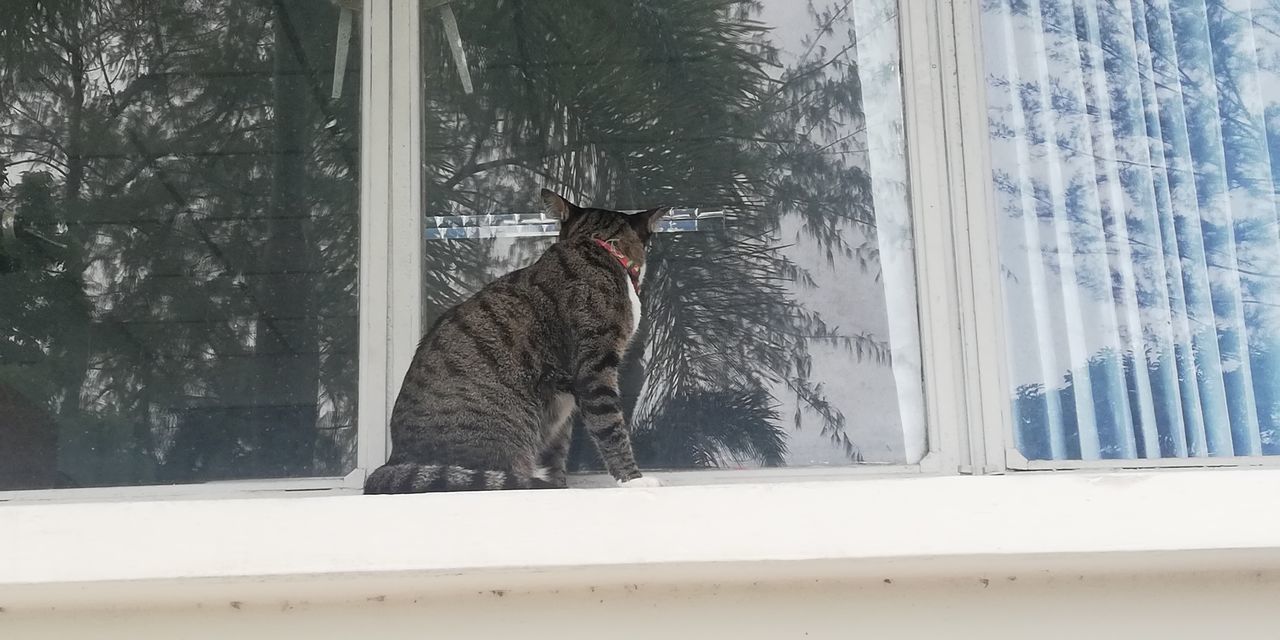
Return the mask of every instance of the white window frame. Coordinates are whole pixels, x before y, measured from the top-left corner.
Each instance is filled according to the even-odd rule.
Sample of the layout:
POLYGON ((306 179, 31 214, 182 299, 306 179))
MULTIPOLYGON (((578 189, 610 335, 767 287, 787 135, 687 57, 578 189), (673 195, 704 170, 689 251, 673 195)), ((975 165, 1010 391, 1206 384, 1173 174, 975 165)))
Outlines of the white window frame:
MULTIPOLYGON (((365 0, 361 18, 362 40, 359 319, 360 331, 356 468, 345 476, 209 482, 200 484, 1 492, 0 501, 63 501, 253 495, 281 492, 358 491, 366 474, 384 462, 391 449, 387 425, 401 379, 420 338, 423 234, 420 227, 422 146, 419 0, 365 0)), ((926 456, 912 464, 870 464, 788 469, 672 471, 655 473, 670 485, 805 481, 888 475, 980 473, 987 470, 980 431, 973 429, 974 382, 979 367, 961 351, 974 330, 964 308, 965 270, 958 268, 964 247, 957 241, 974 195, 950 178, 964 165, 961 141, 954 132, 956 88, 943 85, 954 60, 945 44, 949 17, 937 4, 903 1, 898 9, 910 200, 915 260, 927 442, 926 456)), ((572 476, 573 487, 606 486, 610 481, 602 474, 572 476)))
MULTIPOLYGON (((946 145, 945 124, 936 106, 942 99, 939 88, 943 65, 933 32, 939 25, 934 6, 915 2, 900 2, 899 26, 910 199, 925 397, 926 455, 912 464, 865 464, 793 469, 659 471, 653 474, 671 485, 685 485, 827 479, 883 475, 970 473, 973 458, 961 450, 969 426, 963 411, 966 391, 955 371, 945 371, 941 364, 959 362, 955 355, 962 338, 960 310, 956 299, 954 233, 945 167, 937 162, 936 150, 946 145)), ((420 16, 413 12, 423 0, 394 0, 391 42, 392 95, 389 122, 408 134, 392 138, 389 157, 390 221, 377 221, 391 228, 388 333, 385 340, 370 340, 371 352, 362 373, 386 361, 385 378, 362 377, 359 465, 352 477, 361 477, 384 462, 389 452, 388 421, 401 378, 421 336, 421 172, 412 169, 421 166, 423 143, 418 111, 420 104, 420 71, 420 16), (385 405, 366 407, 378 388, 387 390, 385 405), (389 353, 372 353, 382 343, 388 346, 389 353)), ((612 483, 605 474, 571 475, 571 487, 605 486, 612 483)), ((378 211, 374 205, 363 212, 378 211)), ((376 283, 379 275, 368 274, 376 283)), ((361 326, 376 332, 378 327, 361 326)))
MULTIPOLYGON (((915 251, 916 299, 919 317, 927 447, 922 460, 902 465, 856 465, 738 470, 657 471, 654 475, 671 485, 749 483, 905 474, 957 474, 970 471, 973 465, 961 449, 965 434, 963 378, 942 369, 941 362, 957 362, 956 346, 961 341, 961 319, 955 298, 955 255, 945 167, 936 163, 936 150, 946 144, 945 125, 936 108, 942 66, 932 30, 938 26, 933 5, 902 0, 899 6, 899 42, 903 68, 914 72, 901 72, 906 128, 911 221, 915 251)), ((420 335, 416 330, 399 341, 387 340, 405 362, 395 362, 391 403, 420 335)), ((396 47, 396 52, 413 58, 393 60, 392 67, 412 68, 414 73, 420 72, 417 45, 420 25, 416 17, 403 23, 412 24, 406 36, 416 39, 410 47, 396 47)), ((400 291, 421 295, 420 244, 416 244, 412 271, 404 267, 400 291)), ((406 218, 392 223, 421 239, 420 210, 393 207, 392 214, 406 218)), ((606 474, 571 475, 570 486, 603 486, 613 483, 606 474)), ((404 166, 421 166, 421 136, 404 159, 404 166)), ((421 309, 421 298, 410 301, 407 296, 393 303, 421 309)), ((407 265, 410 260, 397 258, 397 264, 407 265)))
POLYGON ((365 0, 366 32, 373 31, 365 43, 374 49, 364 76, 369 79, 367 103, 372 109, 365 123, 370 157, 366 161, 369 195, 362 194, 362 231, 369 235, 362 238, 361 265, 361 342, 357 466, 349 476, 361 486, 367 472, 384 463, 391 450, 387 425, 400 383, 421 337, 421 270, 423 244, 420 217, 421 205, 421 156, 419 11, 416 0, 365 0))
MULTIPOLYGON (((996 474, 1017 470, 1280 466, 1280 457, 1098 461, 1027 461, 1014 446, 1003 339, 1003 319, 988 148, 985 85, 981 54, 980 3, 976 0, 899 0, 899 21, 910 201, 914 246, 928 453, 918 463, 745 470, 704 470, 655 473, 669 485, 768 483, 908 475, 996 474)), ((400 383, 420 336, 423 234, 420 226, 422 145, 419 0, 365 0, 361 16, 362 40, 359 316, 359 366, 356 468, 344 476, 211 482, 199 484, 0 492, 0 503, 24 501, 87 501, 359 491, 366 473, 383 463, 390 450, 387 424, 400 383)), ((571 486, 592 487, 612 484, 605 475, 572 476, 571 486)))

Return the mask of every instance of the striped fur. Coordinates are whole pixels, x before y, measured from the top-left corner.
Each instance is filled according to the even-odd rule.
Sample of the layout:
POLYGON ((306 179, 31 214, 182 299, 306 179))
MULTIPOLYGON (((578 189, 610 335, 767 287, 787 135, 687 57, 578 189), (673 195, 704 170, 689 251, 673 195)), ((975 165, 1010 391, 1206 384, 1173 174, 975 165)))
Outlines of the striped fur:
POLYGON ((668 210, 663 208, 630 215, 602 209, 581 208, 544 189, 543 200, 548 214, 561 220, 559 239, 533 264, 499 278, 462 303, 442 314, 420 343, 404 379, 391 415, 392 454, 388 463, 367 478, 365 493, 388 493, 564 487, 572 415, 577 411, 611 474, 622 483, 642 477, 634 459, 618 386, 618 367, 642 316, 640 302, 624 262, 644 270, 645 248, 657 220, 668 210))
POLYGON ((533 477, 520 477, 508 471, 478 470, 452 465, 408 463, 388 464, 378 468, 367 478, 364 488, 365 494, 389 494, 517 489, 552 488, 552 484, 543 478, 533 477))

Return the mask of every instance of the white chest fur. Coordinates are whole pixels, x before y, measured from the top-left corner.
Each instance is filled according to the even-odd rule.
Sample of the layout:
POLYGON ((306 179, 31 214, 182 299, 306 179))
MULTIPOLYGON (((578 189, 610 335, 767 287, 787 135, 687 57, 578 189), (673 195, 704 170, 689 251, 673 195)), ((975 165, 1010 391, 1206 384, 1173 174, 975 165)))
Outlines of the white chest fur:
POLYGON ((631 335, 633 336, 639 327, 642 315, 642 310, 640 301, 635 287, 631 286, 629 281, 626 288, 630 305, 632 325, 631 328, 631 335))

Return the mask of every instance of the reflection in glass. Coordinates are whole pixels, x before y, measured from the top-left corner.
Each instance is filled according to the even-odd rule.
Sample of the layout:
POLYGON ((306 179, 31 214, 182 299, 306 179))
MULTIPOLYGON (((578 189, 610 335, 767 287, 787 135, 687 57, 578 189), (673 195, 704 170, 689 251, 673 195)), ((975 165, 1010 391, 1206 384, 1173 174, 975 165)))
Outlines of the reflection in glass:
POLYGON ((0 15, 0 417, 0 489, 141 484, 343 474, 354 460, 359 74, 357 33, 359 16, 333 3, 297 0, 154 2, 89 1, 6 4, 0 15))
POLYGON ((1271 455, 1280 453, 1280 238, 1277 227, 1276 188, 1280 181, 1280 6, 1273 2, 1133 0, 995 0, 984 4, 983 24, 994 179, 1000 210, 1000 239, 1017 446, 1030 459, 1109 459, 1271 455))
MULTIPOLYGON (((896 2, 724 2, 717 0, 629 0, 610 2, 480 0, 472 2, 423 2, 425 314, 427 322, 497 275, 530 262, 554 240, 555 224, 540 217, 536 199, 539 187, 553 188, 584 204, 628 210, 673 204, 677 214, 653 241, 643 294, 644 320, 624 368, 622 386, 638 458, 649 468, 917 462, 925 452, 918 331, 904 151, 896 2)), ((593 447, 583 438, 575 438, 572 463, 579 469, 595 466, 593 447)))

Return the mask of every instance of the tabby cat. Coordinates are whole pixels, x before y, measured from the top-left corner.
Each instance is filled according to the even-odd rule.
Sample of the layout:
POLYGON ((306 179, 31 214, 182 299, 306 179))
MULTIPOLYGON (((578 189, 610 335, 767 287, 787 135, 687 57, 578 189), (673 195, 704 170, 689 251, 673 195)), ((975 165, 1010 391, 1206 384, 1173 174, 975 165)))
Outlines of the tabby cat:
POLYGON ((659 486, 655 478, 642 478, 635 462, 619 396, 618 367, 642 316, 638 292, 643 275, 647 242, 667 207, 631 214, 577 206, 545 188, 541 194, 547 214, 560 221, 558 240, 532 265, 502 276, 459 305, 443 314, 421 340, 390 416, 392 452, 387 463, 369 475, 364 487, 365 494, 564 487, 573 411, 578 410, 611 475, 623 486, 659 486))

